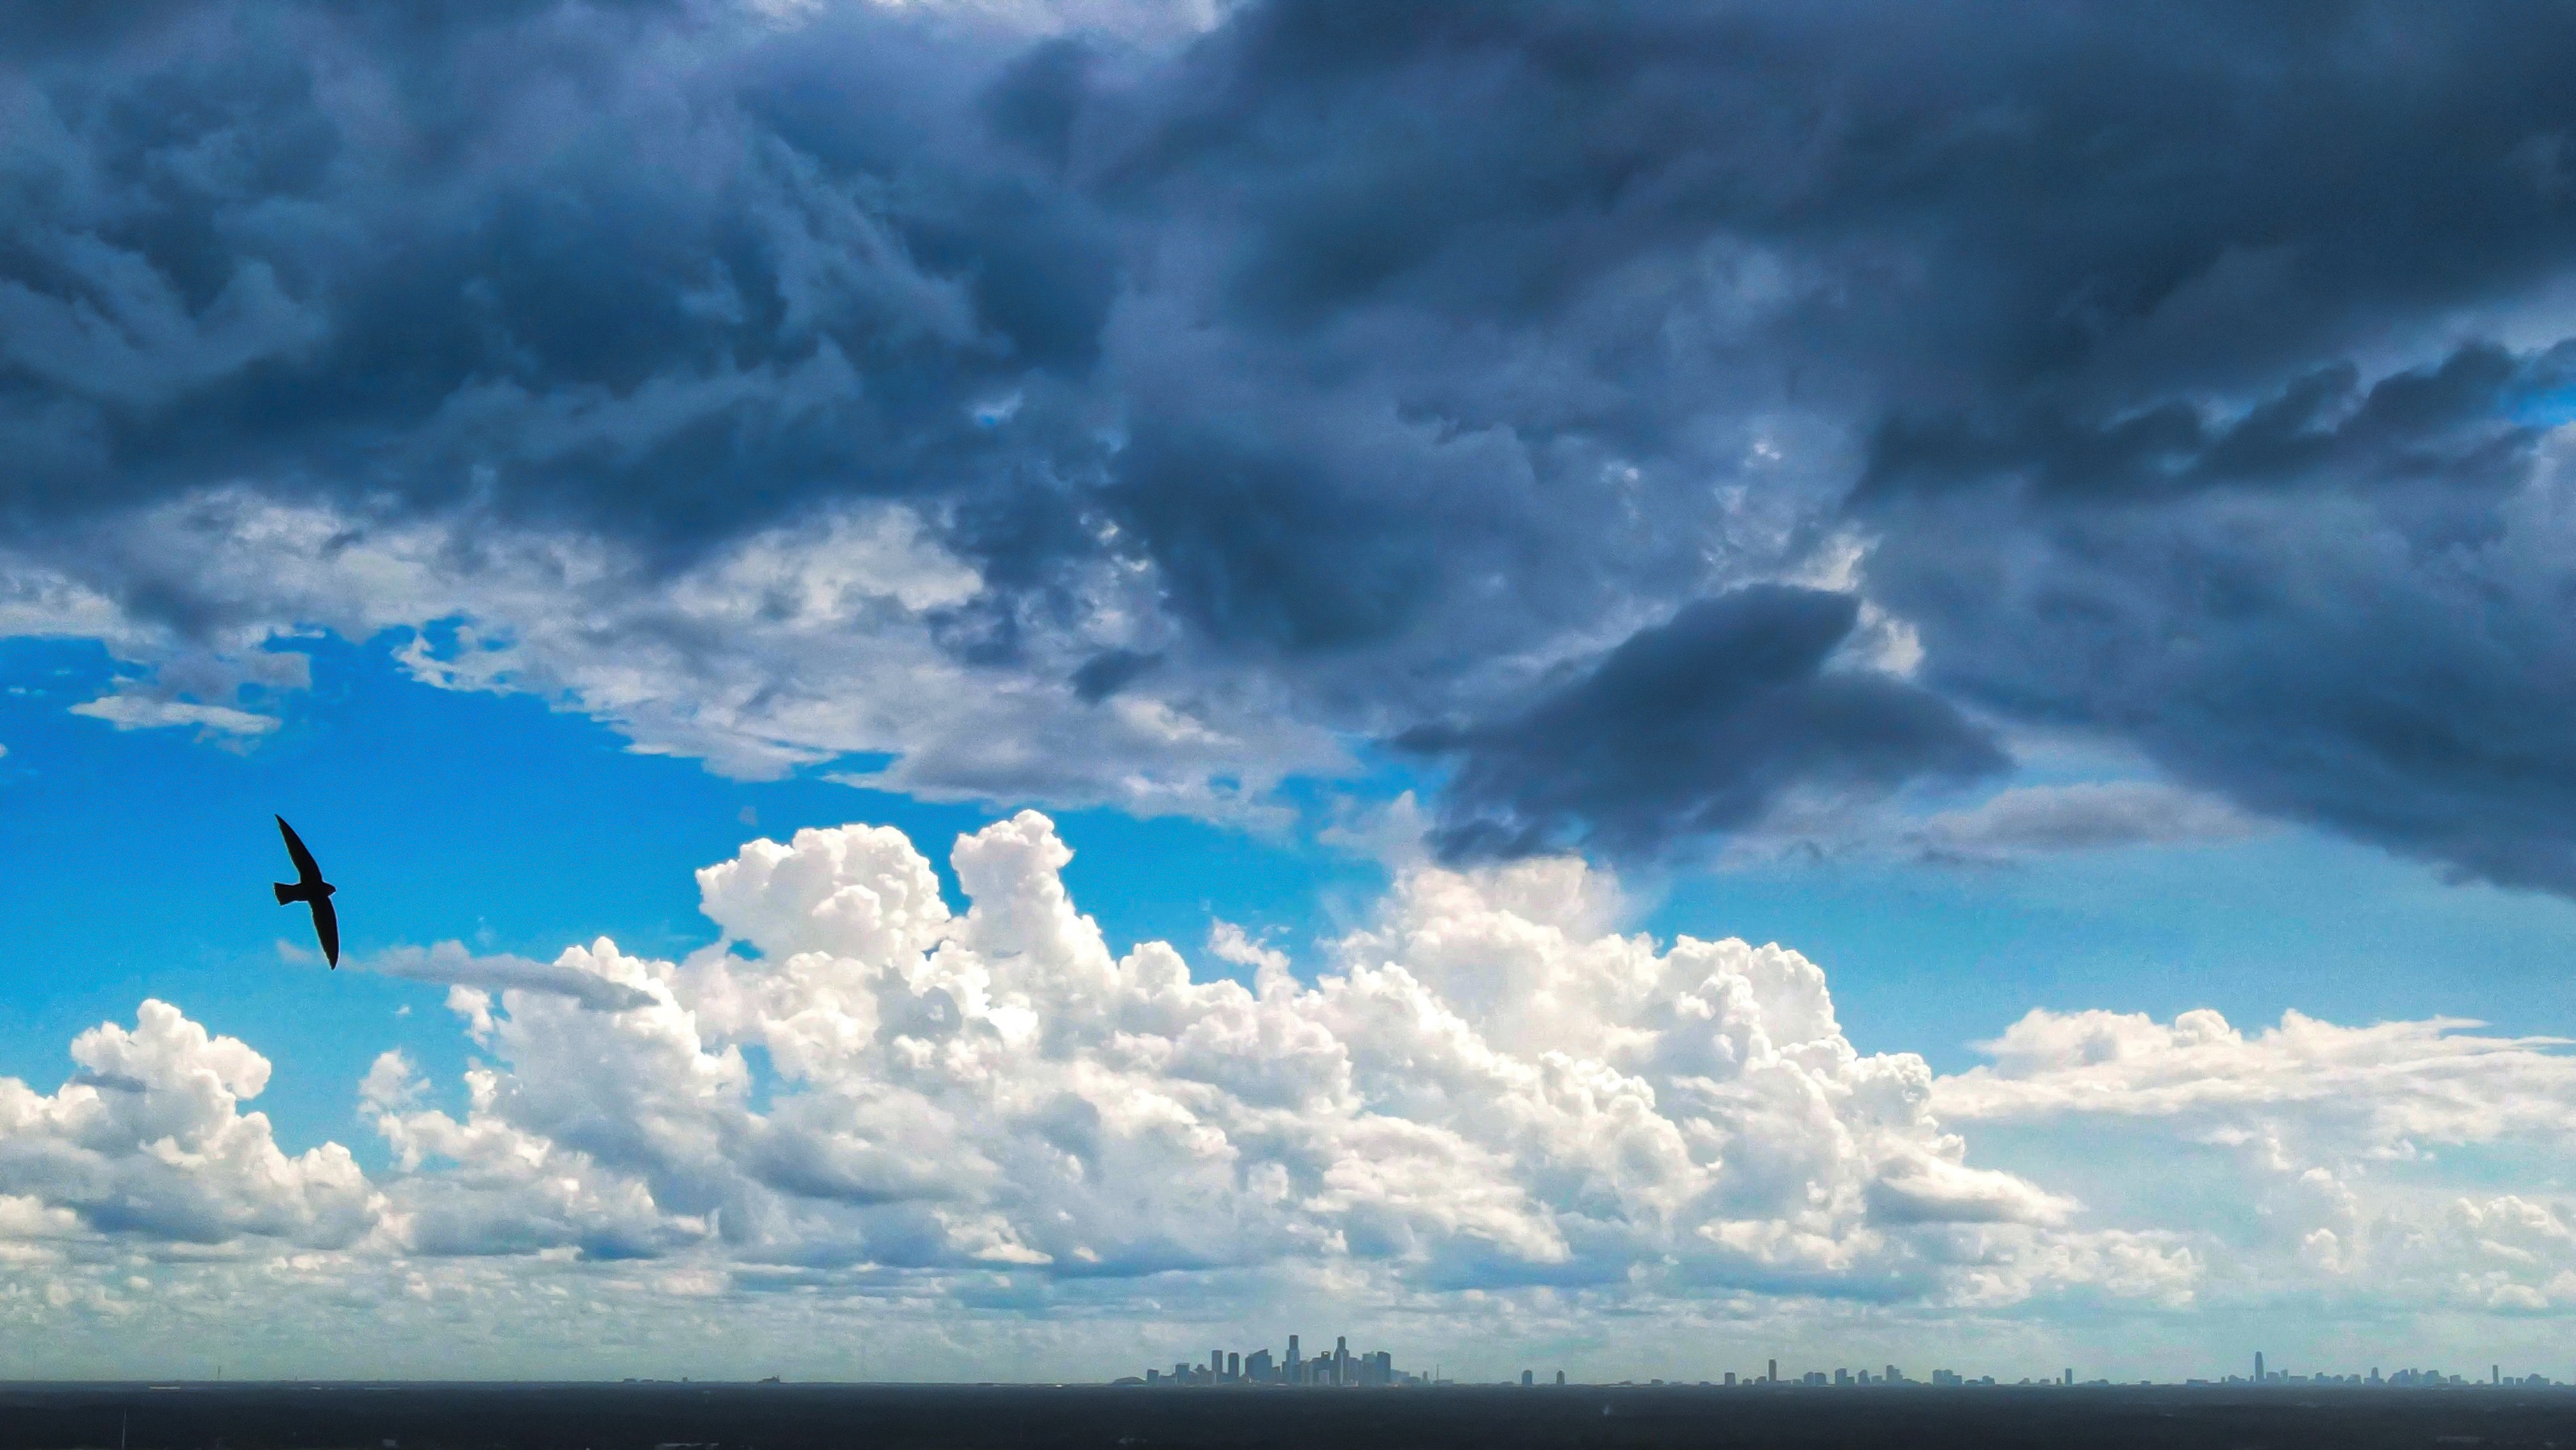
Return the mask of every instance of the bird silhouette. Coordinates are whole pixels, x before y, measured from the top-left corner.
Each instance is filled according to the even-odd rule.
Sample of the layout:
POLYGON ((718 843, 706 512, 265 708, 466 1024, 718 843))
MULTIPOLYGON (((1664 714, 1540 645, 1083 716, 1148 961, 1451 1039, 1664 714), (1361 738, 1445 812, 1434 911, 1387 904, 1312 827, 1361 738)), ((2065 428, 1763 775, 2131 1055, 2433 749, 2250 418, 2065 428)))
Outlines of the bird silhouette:
POLYGON ((308 902, 319 943, 331 967, 335 969, 339 950, 339 937, 336 913, 330 899, 337 888, 324 880, 315 859, 291 827, 280 817, 276 817, 286 848, 298 873, 298 879, 294 884, 273 883, 277 903, 283 905, 294 902, 308 902))

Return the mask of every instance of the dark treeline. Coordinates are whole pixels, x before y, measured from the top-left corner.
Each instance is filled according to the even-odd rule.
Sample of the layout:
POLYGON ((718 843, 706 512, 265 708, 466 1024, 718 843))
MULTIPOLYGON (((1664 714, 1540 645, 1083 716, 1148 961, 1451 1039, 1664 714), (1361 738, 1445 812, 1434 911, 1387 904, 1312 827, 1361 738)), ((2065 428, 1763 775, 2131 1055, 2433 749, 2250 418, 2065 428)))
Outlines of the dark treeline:
POLYGON ((321 1450, 325 1447, 406 1450, 641 1450, 688 1445, 790 1450, 806 1447, 1337 1447, 1651 1447, 1806 1446, 2155 1447, 2333 1445, 2366 1449, 2472 1443, 2493 1447, 2576 1444, 2576 1391, 2473 1387, 2433 1390, 2105 1388, 1847 1391, 1806 1389, 1467 1387, 1328 1395, 1119 1388, 738 1385, 412 1385, 0 1386, 0 1450, 127 1446, 129 1450, 321 1450))

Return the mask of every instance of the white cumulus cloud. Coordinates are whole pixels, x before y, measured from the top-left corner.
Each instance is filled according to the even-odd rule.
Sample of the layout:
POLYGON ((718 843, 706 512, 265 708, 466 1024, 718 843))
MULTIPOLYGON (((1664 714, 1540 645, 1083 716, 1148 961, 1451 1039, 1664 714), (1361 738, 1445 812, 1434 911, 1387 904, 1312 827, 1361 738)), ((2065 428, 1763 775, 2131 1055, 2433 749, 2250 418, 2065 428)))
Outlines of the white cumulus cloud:
POLYGON ((2025 1171, 2085 1173, 2088 1201, 2108 1215, 2142 1223, 2192 1201, 2204 1205, 2197 1240, 2211 1259, 2210 1283, 2239 1298, 2308 1292, 2360 1301, 2518 1311, 2576 1311, 2576 1194, 2576 1062, 2560 1039, 2482 1035, 2473 1021, 2438 1019, 2346 1027, 2290 1011, 2276 1026, 2247 1033, 2213 1011, 2193 1010, 2161 1023, 2140 1014, 2031 1012, 1986 1046, 1993 1062, 1938 1083, 1935 1106, 1991 1146, 2009 1133, 2025 1171))
MULTIPOLYGON (((1918 1057, 1860 1055, 1841 1034, 1820 970, 1791 951, 1685 938, 1668 947, 1610 930, 1616 893, 1579 861, 1550 860, 1467 874, 1417 866, 1316 981, 1299 981, 1285 957, 1220 926, 1216 954, 1255 969, 1254 985, 1200 977, 1162 942, 1116 955, 1063 887, 1069 852, 1046 817, 1026 813, 959 840, 952 859, 970 907, 953 915, 928 864, 898 831, 857 826, 756 842, 699 876, 707 912, 734 942, 676 963, 631 957, 607 940, 564 953, 550 978, 452 998, 493 1063, 475 1071, 465 1115, 407 1106, 414 1084, 392 1067, 370 1102, 408 1168, 453 1162, 479 1185, 471 1194, 427 1170, 391 1187, 398 1203, 437 1199, 426 1224, 446 1252, 613 1245, 624 1254, 718 1248, 734 1264, 875 1264, 944 1272, 1007 1264, 1070 1280, 1337 1261, 1386 1286, 1645 1283, 1650 1294, 1727 1281, 1936 1300, 2000 1265, 2038 1264, 2075 1202, 1966 1158, 1930 1114, 1931 1074, 1918 1057), (614 1014, 589 1011, 563 981, 612 983, 642 1003, 614 1014), (775 1072, 769 1092, 755 1090, 753 1053, 775 1072)), ((2192 1261, 2174 1251, 2154 1292, 2187 1293, 2192 1261)), ((2027 1294, 2063 1274, 2034 1268, 2016 1283, 2027 1294)))
POLYGON ((347 1150, 333 1143, 291 1157, 276 1144, 266 1115, 239 1109, 266 1088, 270 1062, 238 1039, 214 1036, 167 1003, 147 999, 132 1030, 109 1022, 82 1033, 70 1047, 78 1071, 53 1095, 38 1094, 20 1080, 0 1078, 0 1200, 19 1206, 0 1216, 0 1233, 13 1221, 43 1239, 69 1238, 73 1230, 145 1244, 221 1245, 248 1238, 291 1244, 347 1245, 371 1229, 381 1205, 347 1150))
POLYGON ((443 946, 386 954, 375 968, 440 983, 474 1053, 460 1079, 436 1080, 404 1051, 382 1053, 357 1089, 387 1162, 372 1178, 337 1144, 289 1155, 248 1102, 268 1084, 268 1060, 156 1001, 75 1041, 73 1077, 52 1095, 0 1079, 0 1258, 41 1275, 0 1296, 12 1324, 176 1324, 149 1311, 246 1291, 253 1272, 336 1313, 470 1315, 579 1340, 574 1306, 653 1303, 694 1324, 708 1304, 785 1337, 856 1304, 948 1345, 962 1315, 1125 1323, 1255 1304, 1325 1303, 1568 1335, 1608 1314, 1667 1324, 1884 1314, 1915 1325, 2324 1302, 2543 1322, 2576 1307, 2575 1063, 2554 1040, 2489 1036, 2450 1020, 2344 1027, 2300 1015, 2249 1033, 2212 1014, 2029 1013, 1988 1046, 1989 1064, 1943 1079, 1912 1053, 1863 1054, 1845 1036, 1822 970, 1785 947, 1626 933, 1616 883, 1572 858, 1459 871, 1412 862, 1369 918, 1312 964, 1215 922, 1210 955, 1250 983, 1194 967, 1161 941, 1115 951, 1063 884, 1071 852, 1047 817, 1025 812, 956 841, 957 904, 900 831, 857 825, 750 843, 697 878, 717 940, 677 961, 632 954, 606 937, 540 962, 443 946))

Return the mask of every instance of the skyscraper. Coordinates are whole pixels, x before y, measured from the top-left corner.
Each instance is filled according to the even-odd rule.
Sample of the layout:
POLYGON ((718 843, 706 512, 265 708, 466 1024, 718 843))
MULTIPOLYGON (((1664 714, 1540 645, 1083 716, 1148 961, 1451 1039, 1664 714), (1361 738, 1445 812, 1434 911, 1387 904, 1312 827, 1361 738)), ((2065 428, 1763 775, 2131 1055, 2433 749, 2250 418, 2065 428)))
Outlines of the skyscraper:
POLYGON ((2254 1368, 2254 1381, 2258 1384, 2265 1383, 2265 1366, 2263 1353, 2259 1351, 2255 1353, 2254 1368))
POLYGON ((1765 1383, 1772 1384, 1778 1384, 1777 1358, 1773 1358, 1768 1361, 1765 1383))

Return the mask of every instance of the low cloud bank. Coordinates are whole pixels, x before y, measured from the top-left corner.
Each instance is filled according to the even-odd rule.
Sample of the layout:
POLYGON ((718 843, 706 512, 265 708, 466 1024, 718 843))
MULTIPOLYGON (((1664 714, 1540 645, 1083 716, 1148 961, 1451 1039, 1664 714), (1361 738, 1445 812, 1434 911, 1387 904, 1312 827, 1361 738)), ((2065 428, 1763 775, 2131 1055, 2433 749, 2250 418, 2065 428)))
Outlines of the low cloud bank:
POLYGON ((779 1289, 939 1316, 1083 1314, 1132 1320, 1305 1295, 1404 1312, 1598 1324, 1603 1314, 1756 1318, 1791 1312, 1973 1317, 2173 1312, 2320 1293, 2396 1309, 2551 1315, 2576 1302, 2576 1214, 2553 1187, 2576 1131, 2576 1063, 2551 1040, 2484 1037, 2448 1020, 2346 1028, 2298 1015, 2251 1035, 2204 1011, 2175 1018, 2031 1012, 1988 1047, 1990 1064, 1938 1080, 1914 1054, 1862 1054, 1842 1032, 1822 970, 1783 947, 1622 934, 1615 882, 1571 857, 1459 870, 1416 864, 1313 976, 1223 923, 1210 948, 1253 980, 1204 976, 1161 941, 1115 954, 1063 886, 1070 850, 1033 811, 959 838, 951 858, 969 905, 954 911, 914 844, 892 828, 852 826, 752 842, 697 877, 720 940, 675 962, 630 955, 605 938, 544 963, 441 947, 387 954, 376 969, 442 983, 476 1054, 458 1090, 387 1051, 359 1089, 393 1166, 372 1178, 336 1143, 289 1156, 254 1111, 272 1065, 157 1001, 74 1042, 74 1076, 51 1096, 0 1079, 0 1253, 64 1295, 0 1298, 0 1317, 170 1313, 176 1287, 216 1274, 287 1273, 309 1292, 482 1299, 494 1264, 523 1264, 571 1296, 644 1294, 792 1318, 779 1289), (2464 1145, 2486 1154, 2483 1171, 2445 1166, 2464 1145))

